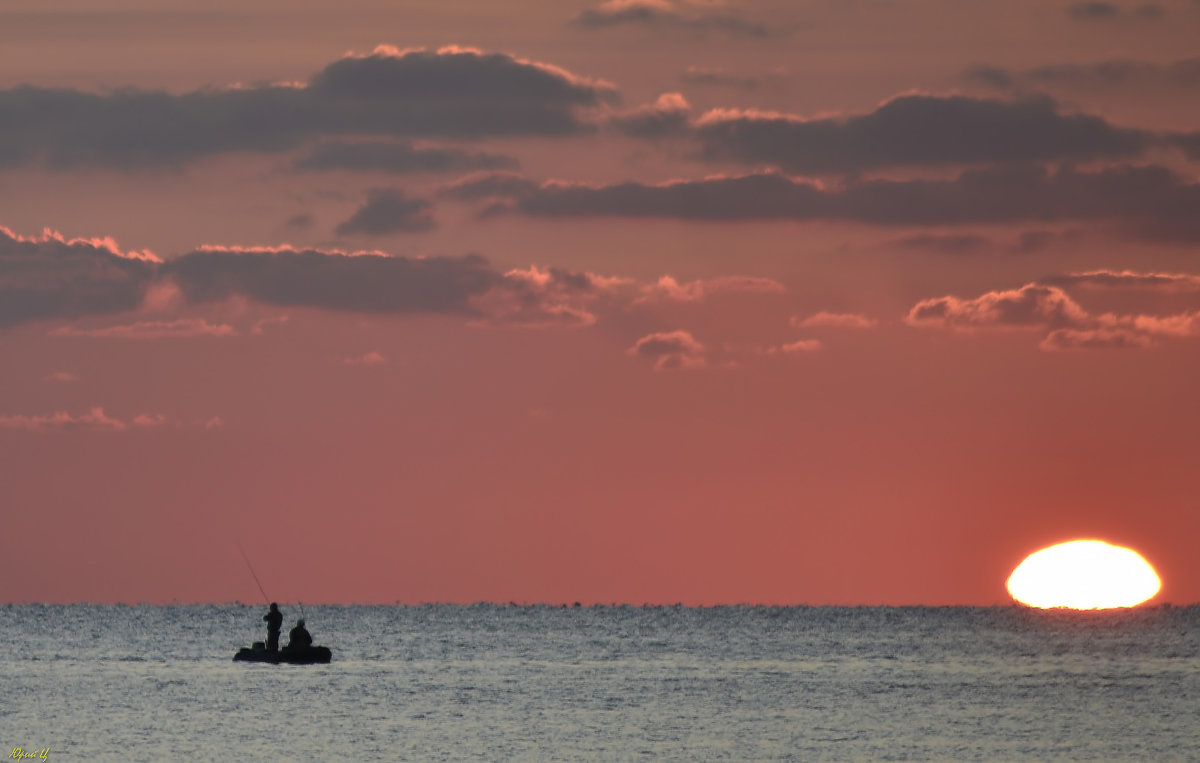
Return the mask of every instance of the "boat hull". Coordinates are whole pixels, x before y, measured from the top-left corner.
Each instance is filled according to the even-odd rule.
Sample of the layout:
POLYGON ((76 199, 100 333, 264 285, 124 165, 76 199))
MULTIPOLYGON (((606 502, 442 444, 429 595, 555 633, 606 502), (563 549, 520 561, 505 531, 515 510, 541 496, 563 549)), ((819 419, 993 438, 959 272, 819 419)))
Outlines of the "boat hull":
POLYGON ((290 649, 286 648, 273 652, 262 649, 242 647, 233 657, 233 661, 256 662, 274 664, 325 664, 331 661, 331 651, 325 646, 313 646, 301 649, 290 649))

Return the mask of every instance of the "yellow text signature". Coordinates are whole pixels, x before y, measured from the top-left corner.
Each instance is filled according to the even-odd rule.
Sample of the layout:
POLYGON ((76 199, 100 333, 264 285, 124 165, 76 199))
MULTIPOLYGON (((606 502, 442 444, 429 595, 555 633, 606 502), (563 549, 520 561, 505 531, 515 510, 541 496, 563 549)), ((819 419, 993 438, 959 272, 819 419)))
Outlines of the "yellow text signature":
POLYGON ((48 761, 49 748, 48 747, 37 750, 26 751, 24 748, 18 747, 13 749, 8 758, 17 760, 28 759, 39 759, 43 761, 48 761))

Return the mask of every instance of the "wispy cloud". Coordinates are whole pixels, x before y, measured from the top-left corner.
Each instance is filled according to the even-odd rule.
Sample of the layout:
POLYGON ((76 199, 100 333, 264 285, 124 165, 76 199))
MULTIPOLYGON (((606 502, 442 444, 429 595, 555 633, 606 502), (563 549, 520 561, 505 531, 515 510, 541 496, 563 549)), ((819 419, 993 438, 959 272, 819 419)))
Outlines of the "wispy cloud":
POLYGON ((403 190, 384 188, 370 191, 366 202, 349 218, 338 225, 336 231, 338 235, 377 235, 425 232, 437 227, 432 215, 432 203, 426 199, 408 196, 403 190))
POLYGON ((749 18, 738 9, 723 4, 695 2, 673 2, 669 0, 608 0, 592 8, 586 9, 574 18, 573 23, 583 28, 594 29, 622 26, 634 26, 657 30, 681 30, 699 32, 715 31, 737 36, 764 37, 769 33, 767 26, 749 18))
POLYGON ((382 354, 376 351, 370 351, 361 355, 344 358, 341 362, 345 365, 356 366, 375 366, 384 364, 388 361, 382 354))
POLYGON ((180 319, 171 321, 144 321, 128 324, 98 327, 82 327, 71 325, 59 327, 50 332, 53 336, 145 340, 171 338, 202 337, 224 337, 237 335, 237 330, 230 324, 214 324, 202 319, 180 319))
POLYGON ((794 315, 790 320, 791 325, 798 328, 826 327, 854 329, 870 329, 878 325, 878 321, 865 315, 853 313, 837 313, 822 311, 803 318, 794 315))
POLYGON ((696 369, 707 366, 705 345, 694 338, 690 332, 683 330, 651 333, 638 339, 626 352, 632 356, 652 360, 656 371, 696 369))

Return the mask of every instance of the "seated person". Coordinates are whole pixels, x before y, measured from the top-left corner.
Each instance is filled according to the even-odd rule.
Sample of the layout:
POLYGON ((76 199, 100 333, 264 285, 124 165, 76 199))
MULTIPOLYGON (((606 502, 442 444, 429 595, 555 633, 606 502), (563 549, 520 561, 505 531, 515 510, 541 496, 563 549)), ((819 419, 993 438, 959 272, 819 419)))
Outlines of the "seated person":
POLYGON ((305 621, 301 618, 289 634, 289 642, 286 648, 290 650, 295 650, 309 648, 312 644, 312 639, 305 627, 305 621))

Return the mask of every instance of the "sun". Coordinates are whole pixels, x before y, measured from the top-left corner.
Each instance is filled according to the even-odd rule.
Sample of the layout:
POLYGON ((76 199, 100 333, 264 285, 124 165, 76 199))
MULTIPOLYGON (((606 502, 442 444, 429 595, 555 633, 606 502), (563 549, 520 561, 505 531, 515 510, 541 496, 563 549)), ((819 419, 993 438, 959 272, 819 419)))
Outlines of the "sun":
POLYGON ((1038 608, 1103 609, 1136 606, 1154 597, 1162 587, 1161 579, 1147 560, 1134 550, 1110 544, 1101 540, 1074 540, 1044 548, 1031 554, 1014 569, 1006 584, 1010 595, 1019 603, 1038 608))

